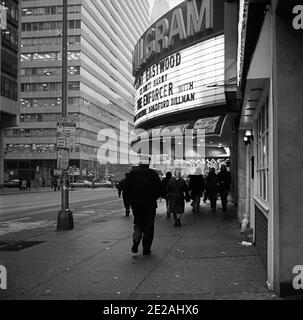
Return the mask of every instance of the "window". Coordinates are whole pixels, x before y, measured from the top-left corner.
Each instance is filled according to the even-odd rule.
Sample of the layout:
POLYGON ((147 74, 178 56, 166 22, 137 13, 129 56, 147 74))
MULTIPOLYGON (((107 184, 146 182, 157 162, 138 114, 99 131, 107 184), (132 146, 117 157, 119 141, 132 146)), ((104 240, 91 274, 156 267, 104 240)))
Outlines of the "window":
POLYGON ((255 125, 256 131, 256 136, 257 160, 256 158, 257 164, 257 196, 258 196, 267 202, 269 201, 269 127, 268 104, 268 98, 261 110, 255 125))

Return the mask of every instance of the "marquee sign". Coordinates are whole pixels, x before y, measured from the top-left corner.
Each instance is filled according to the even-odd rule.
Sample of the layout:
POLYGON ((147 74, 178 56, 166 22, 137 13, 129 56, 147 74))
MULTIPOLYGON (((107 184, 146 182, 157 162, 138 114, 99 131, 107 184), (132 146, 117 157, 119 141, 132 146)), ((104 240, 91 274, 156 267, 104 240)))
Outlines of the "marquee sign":
POLYGON ((224 87, 217 84, 224 83, 224 35, 220 35, 181 50, 167 56, 144 70, 142 74, 136 78, 135 86, 136 90, 135 99, 135 124, 136 126, 146 121, 169 114, 191 109, 211 106, 225 103, 225 98, 224 87))
POLYGON ((168 55, 192 45, 196 42, 201 41, 224 32, 224 0, 188 0, 183 2, 154 23, 143 35, 136 44, 133 54, 133 75, 137 76, 148 66, 168 55))

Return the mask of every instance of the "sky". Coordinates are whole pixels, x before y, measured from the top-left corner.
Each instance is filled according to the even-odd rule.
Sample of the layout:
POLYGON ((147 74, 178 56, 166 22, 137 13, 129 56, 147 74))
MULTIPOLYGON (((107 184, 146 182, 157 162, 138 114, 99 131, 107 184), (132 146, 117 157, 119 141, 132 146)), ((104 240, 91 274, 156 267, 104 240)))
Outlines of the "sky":
MULTIPOLYGON (((185 0, 169 0, 170 9, 171 8, 172 8, 176 6, 180 3, 184 1, 185 0)), ((150 10, 152 10, 153 6, 155 0, 149 0, 150 2, 150 10)))

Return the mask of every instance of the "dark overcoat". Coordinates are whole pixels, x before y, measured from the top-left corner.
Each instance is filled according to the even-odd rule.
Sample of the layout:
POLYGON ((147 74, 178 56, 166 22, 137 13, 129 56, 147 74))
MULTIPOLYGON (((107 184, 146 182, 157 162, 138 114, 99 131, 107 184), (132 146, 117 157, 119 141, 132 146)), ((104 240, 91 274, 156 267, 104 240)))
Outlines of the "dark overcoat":
POLYGON ((169 206, 171 213, 178 214, 183 214, 185 209, 185 199, 189 199, 190 197, 188 189, 187 183, 181 178, 177 180, 176 178, 172 178, 169 182, 167 186, 167 197, 169 204, 169 206))

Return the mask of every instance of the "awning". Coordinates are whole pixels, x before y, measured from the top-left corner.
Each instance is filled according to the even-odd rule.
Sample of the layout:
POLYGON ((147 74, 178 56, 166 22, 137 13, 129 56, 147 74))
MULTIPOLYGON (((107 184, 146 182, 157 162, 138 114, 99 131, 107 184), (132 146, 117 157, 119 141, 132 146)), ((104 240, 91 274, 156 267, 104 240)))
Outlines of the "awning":
POLYGON ((205 136, 221 136, 224 125, 227 115, 222 116, 212 117, 191 121, 187 123, 168 126, 162 126, 150 129, 144 132, 141 131, 139 135, 132 139, 131 143, 133 143, 150 139, 157 139, 162 137, 175 136, 181 136, 185 134, 187 130, 191 130, 193 135, 197 133, 200 130, 205 130, 205 136))

